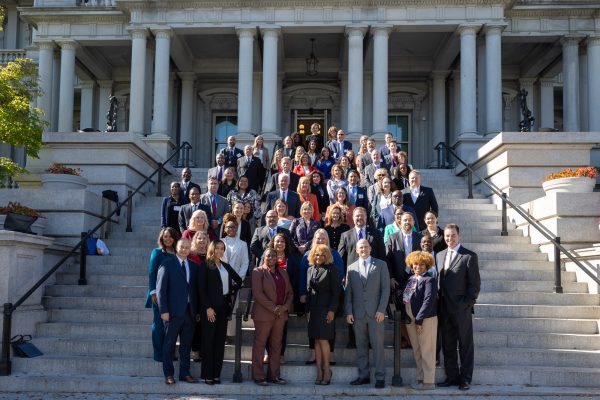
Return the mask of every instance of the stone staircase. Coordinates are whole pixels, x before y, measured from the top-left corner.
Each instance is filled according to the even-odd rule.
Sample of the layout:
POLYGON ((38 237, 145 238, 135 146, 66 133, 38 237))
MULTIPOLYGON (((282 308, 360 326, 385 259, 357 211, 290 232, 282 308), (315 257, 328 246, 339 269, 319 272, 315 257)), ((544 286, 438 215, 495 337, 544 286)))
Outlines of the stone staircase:
MULTIPOLYGON (((132 233, 116 232, 106 241, 113 255, 105 257, 88 257, 88 286, 78 286, 78 265, 70 265, 57 275, 56 285, 46 287, 44 304, 48 311, 48 322, 38 325, 33 342, 44 352, 44 356, 32 359, 13 358, 13 376, 0 378, 0 388, 9 391, 80 392, 120 393, 305 395, 317 394, 392 395, 408 393, 410 389, 389 387, 393 371, 393 323, 386 321, 386 358, 388 387, 382 391, 369 387, 351 388, 346 384, 355 377, 355 351, 346 349, 347 330, 341 318, 338 322, 333 383, 330 387, 314 387, 314 367, 303 365, 309 354, 305 320, 293 317, 289 323, 288 343, 282 375, 291 382, 287 386, 261 388, 249 382, 253 329, 251 320, 243 324, 242 350, 244 385, 229 384, 233 373, 234 346, 226 346, 226 361, 222 376, 226 384, 217 386, 178 384, 171 388, 163 384, 161 364, 153 361, 150 337, 151 312, 143 307, 147 286, 147 269, 150 250, 154 247, 159 224, 161 198, 147 197, 134 210, 132 233)), ((463 244, 479 254, 482 284, 474 321, 475 365, 472 393, 488 394, 493 392, 492 385, 519 392, 542 386, 572 387, 584 394, 600 394, 600 296, 588 294, 586 284, 576 282, 574 272, 562 272, 564 294, 553 294, 553 264, 510 223, 508 236, 500 237, 500 211, 481 195, 466 200, 466 183, 446 170, 423 170, 422 183, 434 188, 440 207, 440 226, 452 222, 459 224, 463 244)), ((406 384, 414 383, 414 362, 411 350, 402 350, 402 376, 406 384)), ((440 389, 435 394, 457 394, 455 389, 440 389)), ((192 374, 199 376, 200 364, 192 363, 192 374)), ((438 381, 443 379, 443 368, 437 368, 438 381)), ((194 174, 203 181, 207 173, 194 174)))

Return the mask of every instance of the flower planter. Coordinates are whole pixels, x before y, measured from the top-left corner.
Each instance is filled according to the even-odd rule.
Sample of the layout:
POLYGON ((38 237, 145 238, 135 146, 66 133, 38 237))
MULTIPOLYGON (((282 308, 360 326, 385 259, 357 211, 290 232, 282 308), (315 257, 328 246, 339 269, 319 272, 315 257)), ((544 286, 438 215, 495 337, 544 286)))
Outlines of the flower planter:
POLYGON ((41 177, 42 187, 45 189, 57 190, 68 189, 85 189, 88 183, 87 179, 77 175, 63 174, 42 174, 41 177))
POLYGON ((8 213, 8 214, 0 216, 0 220, 5 230, 7 230, 25 233, 34 234, 31 228, 38 218, 38 217, 29 216, 20 214, 8 213))
POLYGON ((596 183, 596 179, 584 177, 568 177, 566 178, 559 178, 543 182, 543 188, 546 194, 555 193, 586 193, 593 192, 596 183))

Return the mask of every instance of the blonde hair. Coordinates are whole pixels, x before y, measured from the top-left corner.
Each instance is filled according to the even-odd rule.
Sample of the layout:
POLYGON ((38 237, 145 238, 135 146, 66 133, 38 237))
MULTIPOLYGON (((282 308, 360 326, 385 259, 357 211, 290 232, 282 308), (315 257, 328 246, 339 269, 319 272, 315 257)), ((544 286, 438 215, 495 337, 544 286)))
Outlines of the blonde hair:
POLYGON ((331 252, 329 246, 322 244, 320 244, 312 247, 309 253, 308 260, 311 265, 315 265, 315 253, 318 252, 323 252, 325 256, 325 259, 324 264, 332 264, 333 262, 333 257, 331 252))
POLYGON ((207 215, 205 211, 201 210, 198 210, 194 211, 190 219, 188 228, 192 230, 197 231, 204 230, 205 232, 208 228, 209 223, 207 215), (196 219, 195 219, 198 215, 202 215, 203 216, 205 221, 202 227, 201 227, 196 223, 196 219))
POLYGON ((407 265, 413 270, 415 265, 425 265, 426 269, 431 268, 435 262, 433 257, 430 253, 421 251, 414 251, 407 256, 405 260, 407 265))

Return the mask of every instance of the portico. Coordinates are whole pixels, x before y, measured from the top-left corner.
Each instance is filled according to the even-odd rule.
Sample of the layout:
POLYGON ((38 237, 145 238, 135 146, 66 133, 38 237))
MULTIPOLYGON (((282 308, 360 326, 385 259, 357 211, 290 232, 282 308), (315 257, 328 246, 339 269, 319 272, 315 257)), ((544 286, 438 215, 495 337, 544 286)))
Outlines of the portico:
MULTIPOLYGON (((107 105, 107 93, 120 94, 121 131, 171 138, 174 143, 189 141, 194 147, 193 159, 198 166, 208 166, 228 134, 262 134, 271 143, 299 129, 299 122, 314 118, 344 129, 353 142, 362 134, 372 135, 381 142, 384 132, 393 131, 414 165, 424 167, 437 164, 434 146, 441 141, 453 144, 484 142, 502 130, 516 131, 521 117, 516 93, 522 88, 529 90, 528 103, 536 118, 534 129, 580 130, 583 124, 590 130, 600 130, 595 93, 600 92, 600 81, 594 72, 600 68, 600 40, 594 24, 563 25, 568 16, 538 8, 534 10, 521 5, 505 10, 505 1, 449 2, 433 0, 425 3, 387 2, 385 6, 336 7, 283 1, 274 6, 258 0, 241 9, 225 7, 221 1, 198 1, 193 9, 186 9, 181 2, 157 2, 151 5, 133 0, 123 0, 115 7, 85 8, 63 5, 76 13, 48 17, 43 2, 22 10, 22 17, 38 26, 33 41, 39 48, 40 79, 43 90, 38 103, 50 120, 58 110, 58 132, 87 128, 104 129, 102 111, 107 105), (310 54, 312 38, 319 63, 317 76, 307 76, 305 59, 310 54), (59 103, 49 80, 57 66, 52 55, 59 51, 59 103), (590 90, 582 95, 577 81, 583 71, 590 90), (532 12, 545 23, 538 25, 527 22, 532 12), (585 69, 581 69, 580 50, 586 50, 585 69), (93 34, 79 27, 89 23, 93 34)), ((593 13, 582 12, 580 19, 593 21, 593 13)))

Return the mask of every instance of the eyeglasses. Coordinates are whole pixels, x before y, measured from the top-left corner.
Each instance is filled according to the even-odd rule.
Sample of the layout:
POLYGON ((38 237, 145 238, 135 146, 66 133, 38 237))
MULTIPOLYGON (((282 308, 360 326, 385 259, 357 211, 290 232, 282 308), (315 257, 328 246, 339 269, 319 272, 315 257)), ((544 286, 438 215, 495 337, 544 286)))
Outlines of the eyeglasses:
POLYGON ((225 229, 235 229, 236 227, 237 226, 229 225, 225 227, 227 228, 225 229))

